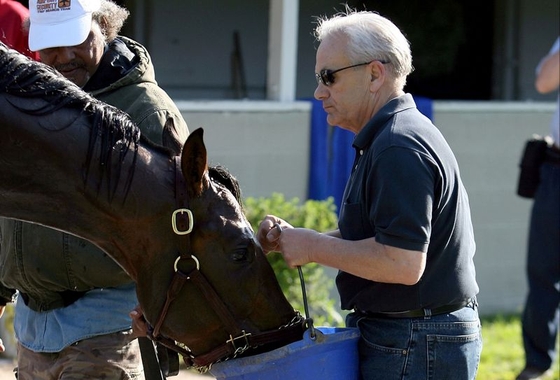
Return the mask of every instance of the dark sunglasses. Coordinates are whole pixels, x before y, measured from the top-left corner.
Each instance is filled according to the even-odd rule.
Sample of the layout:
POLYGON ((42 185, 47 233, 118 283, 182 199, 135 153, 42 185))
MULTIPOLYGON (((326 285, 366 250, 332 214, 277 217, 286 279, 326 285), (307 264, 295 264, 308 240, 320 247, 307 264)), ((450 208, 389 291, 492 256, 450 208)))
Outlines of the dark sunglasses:
POLYGON ((347 69, 365 65, 367 65, 375 61, 385 64, 389 63, 388 61, 376 60, 372 60, 372 61, 356 64, 341 68, 335 70, 323 69, 319 73, 315 73, 315 78, 316 76, 317 83, 321 83, 326 86, 330 86, 335 82, 334 75, 336 73, 347 69))

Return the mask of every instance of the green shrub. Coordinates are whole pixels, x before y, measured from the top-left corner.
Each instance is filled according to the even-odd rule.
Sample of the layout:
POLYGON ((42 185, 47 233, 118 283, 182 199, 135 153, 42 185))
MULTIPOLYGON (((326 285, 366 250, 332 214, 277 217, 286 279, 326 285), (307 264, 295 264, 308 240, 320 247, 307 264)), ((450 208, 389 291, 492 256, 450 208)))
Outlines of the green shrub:
MULTIPOLYGON (((245 212, 249 221, 256 232, 261 221, 267 214, 273 214, 285 220, 295 227, 307 228, 322 232, 333 230, 337 228, 337 219, 336 208, 331 197, 324 201, 307 200, 301 205, 297 197, 287 201, 282 194, 274 193, 268 198, 257 198, 249 197, 244 200, 245 212)), ((343 326, 343 319, 335 307, 335 301, 331 296, 334 285, 334 279, 326 275, 324 267, 312 262, 302 267, 305 282, 310 318, 313 318, 314 326, 343 326)), ((273 268, 281 287, 289 302, 305 316, 305 312, 301 286, 297 269, 293 269, 288 267, 280 254, 272 253, 267 256, 273 268)))

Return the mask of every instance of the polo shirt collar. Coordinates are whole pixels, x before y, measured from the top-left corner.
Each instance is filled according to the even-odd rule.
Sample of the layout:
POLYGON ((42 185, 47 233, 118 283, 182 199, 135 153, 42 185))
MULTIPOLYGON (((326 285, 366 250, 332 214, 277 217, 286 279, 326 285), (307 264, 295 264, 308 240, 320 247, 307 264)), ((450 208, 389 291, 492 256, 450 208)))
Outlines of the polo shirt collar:
POLYGON ((393 117, 393 115, 404 110, 416 107, 415 103, 411 94, 405 94, 392 99, 379 110, 374 116, 362 129, 355 137, 353 143, 353 147, 357 149, 364 149, 370 144, 381 129, 383 129, 389 119, 393 117))

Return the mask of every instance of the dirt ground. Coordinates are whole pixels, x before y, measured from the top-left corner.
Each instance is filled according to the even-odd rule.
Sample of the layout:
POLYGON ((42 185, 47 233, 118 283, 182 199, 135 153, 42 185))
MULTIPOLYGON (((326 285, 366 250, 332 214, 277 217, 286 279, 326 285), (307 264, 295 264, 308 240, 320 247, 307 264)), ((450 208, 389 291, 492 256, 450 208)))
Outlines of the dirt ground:
MULTIPOLYGON (((10 380, 15 379, 13 372, 13 368, 15 367, 13 360, 0 356, 0 380, 10 380)), ((190 371, 185 368, 181 368, 177 376, 169 377, 168 380, 210 380, 215 378, 208 375, 201 375, 196 372, 190 371)))

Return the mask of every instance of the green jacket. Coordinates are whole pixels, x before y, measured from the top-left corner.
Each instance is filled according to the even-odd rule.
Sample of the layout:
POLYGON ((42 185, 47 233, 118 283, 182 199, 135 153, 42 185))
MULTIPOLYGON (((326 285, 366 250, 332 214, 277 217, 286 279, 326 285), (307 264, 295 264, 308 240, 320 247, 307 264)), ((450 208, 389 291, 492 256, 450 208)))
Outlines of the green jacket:
MULTIPOLYGON (((87 241, 59 231, 33 224, 2 218, 0 222, 0 305, 10 301, 17 289, 28 306, 34 310, 41 311, 67 306, 91 289, 117 286, 132 282, 130 278, 106 253, 87 241)), ((147 50, 140 44, 125 37, 117 37, 108 47, 97 70, 83 88, 91 95, 128 113, 141 130, 142 134, 157 144, 165 145, 179 153, 188 133, 187 125, 176 106, 164 90, 157 85, 154 68, 147 50), (164 126, 169 117, 174 120, 174 128, 165 130, 164 126)))

